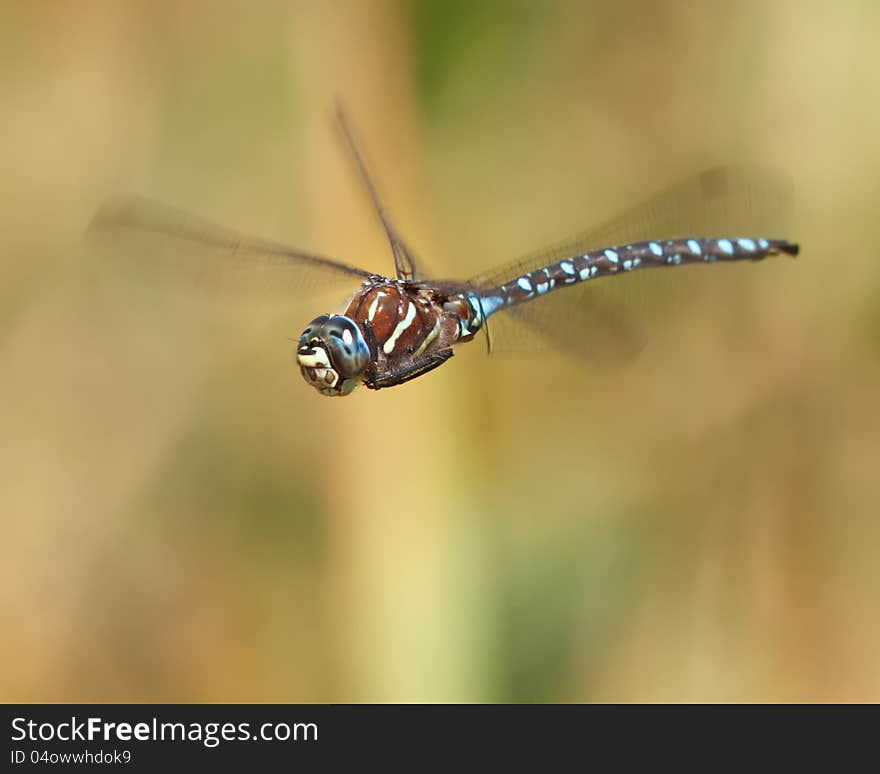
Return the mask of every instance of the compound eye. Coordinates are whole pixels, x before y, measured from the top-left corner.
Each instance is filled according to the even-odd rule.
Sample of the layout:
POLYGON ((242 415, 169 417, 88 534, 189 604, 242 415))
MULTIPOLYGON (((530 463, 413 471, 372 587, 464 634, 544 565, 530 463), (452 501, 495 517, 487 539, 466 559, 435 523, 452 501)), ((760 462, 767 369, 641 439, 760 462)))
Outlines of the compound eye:
POLYGON ((297 358, 304 380, 324 395, 347 396, 360 382, 369 363, 370 356, 369 349, 357 325, 351 319, 341 315, 320 315, 308 325, 300 336, 297 348, 297 358))
POLYGON ((333 316, 324 325, 324 341, 327 347, 332 362, 342 376, 347 379, 356 378, 362 375, 369 362, 369 349, 357 325, 349 318, 342 316, 333 316))
POLYGON ((310 322, 308 326, 303 331, 299 339, 298 346, 301 347, 308 344, 313 340, 320 340, 321 336, 321 331, 329 319, 329 315, 321 315, 310 322))

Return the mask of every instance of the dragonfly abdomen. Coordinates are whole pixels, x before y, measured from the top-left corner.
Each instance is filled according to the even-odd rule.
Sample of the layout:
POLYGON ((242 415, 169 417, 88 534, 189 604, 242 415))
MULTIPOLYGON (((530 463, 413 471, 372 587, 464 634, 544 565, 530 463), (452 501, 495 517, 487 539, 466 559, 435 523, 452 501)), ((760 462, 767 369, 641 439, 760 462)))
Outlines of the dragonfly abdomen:
POLYGON ((505 306, 533 299, 549 292, 595 278, 643 268, 744 260, 761 260, 768 256, 784 254, 797 255, 799 246, 783 240, 771 240, 760 238, 686 238, 681 239, 648 241, 600 249, 559 261, 514 278, 502 285, 482 294, 483 304, 487 316, 505 306))

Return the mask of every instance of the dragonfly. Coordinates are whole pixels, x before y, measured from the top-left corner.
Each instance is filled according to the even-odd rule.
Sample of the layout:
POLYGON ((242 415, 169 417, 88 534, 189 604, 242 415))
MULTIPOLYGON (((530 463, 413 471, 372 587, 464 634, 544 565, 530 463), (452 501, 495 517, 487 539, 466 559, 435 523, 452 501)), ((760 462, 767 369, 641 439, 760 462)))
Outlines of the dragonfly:
POLYGON ((727 212, 742 210, 763 216, 786 198, 785 185, 756 167, 719 167, 685 178, 619 216, 563 243, 501 266, 467 280, 440 280, 422 276, 415 256, 390 219, 379 196, 344 112, 337 108, 337 119, 343 138, 390 246, 395 275, 385 276, 342 261, 238 233, 154 200, 129 196, 108 200, 95 217, 89 231, 140 231, 206 247, 217 261, 204 270, 221 272, 231 261, 248 272, 267 267, 280 270, 296 285, 306 285, 309 279, 331 278, 358 284, 335 311, 323 313, 311 320, 297 339, 296 360, 305 382, 324 396, 349 396, 359 384, 374 391, 404 384, 435 369, 452 359, 456 347, 474 340, 484 330, 489 341, 489 320, 496 315, 509 316, 552 336, 560 333, 561 324, 554 319, 555 299, 569 296, 578 300, 578 313, 572 316, 570 303, 564 330, 576 336, 587 332, 578 326, 579 314, 593 308, 589 294, 575 296, 576 290, 601 279, 653 268, 668 269, 696 264, 761 261, 772 256, 797 256, 799 244, 744 231, 714 230, 727 212))

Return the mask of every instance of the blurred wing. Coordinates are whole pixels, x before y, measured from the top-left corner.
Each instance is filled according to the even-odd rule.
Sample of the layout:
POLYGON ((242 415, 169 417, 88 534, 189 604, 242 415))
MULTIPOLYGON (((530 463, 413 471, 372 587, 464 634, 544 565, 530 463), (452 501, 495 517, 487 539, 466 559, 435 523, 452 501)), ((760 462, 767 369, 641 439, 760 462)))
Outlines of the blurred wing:
MULTIPOLYGON (((634 357, 644 345, 643 337, 631 315, 626 315, 617 297, 608 293, 609 284, 597 287, 594 283, 587 301, 575 292, 576 287, 558 291, 537 301, 515 305, 489 317, 485 326, 489 351, 493 353, 531 353, 542 350, 565 347, 566 351, 574 351, 596 362, 608 364, 618 364, 634 357)), ((469 281, 432 279, 414 284, 454 295, 480 292, 480 287, 469 281)))
MULTIPOLYGON (((619 215, 572 238, 475 277, 471 284, 483 288, 490 288, 564 258, 581 255, 591 250, 647 240, 717 236, 778 238, 791 210, 793 188, 789 177, 766 167, 744 165, 716 168, 684 179, 619 215)), ((645 318, 655 319, 657 302, 664 299, 679 307, 688 294, 696 291, 695 282, 707 276, 695 267, 681 267, 669 270, 630 272, 558 290, 542 298, 513 306, 490 318, 493 351, 514 351, 548 345, 603 361, 627 360, 638 353, 649 337, 645 318)), ((713 266, 713 273, 725 270, 718 266, 713 266)))
POLYGON ((278 293, 288 297, 297 290, 316 289, 346 282, 353 286, 371 274, 367 271, 333 259, 294 249, 273 242, 245 236, 173 207, 142 197, 123 197, 110 200, 100 209, 88 228, 88 237, 108 244, 115 262, 132 266, 137 273, 151 279, 186 279, 199 286, 228 291, 237 295, 254 291, 267 295, 278 293))
POLYGON ((397 279, 416 280, 418 276, 414 254, 399 235, 387 213, 370 174, 354 133, 351 122, 341 102, 336 102, 336 120, 344 142, 351 156, 374 210, 382 225, 390 244, 395 264, 396 275, 397 279))
POLYGON ((685 237, 775 237, 791 209, 792 187, 791 180, 778 171, 756 165, 741 165, 715 168, 684 179, 617 216, 571 238, 475 277, 472 282, 479 286, 494 286, 558 260, 601 248, 627 244, 639 241, 671 239, 685 237))
POLYGON ((620 293, 607 292, 607 286, 593 286, 588 298, 580 288, 568 288, 535 303, 530 302, 510 307, 488 318, 489 349, 491 353, 530 353, 553 349, 585 359, 594 364, 605 366, 619 366, 633 360, 646 345, 648 337, 641 310, 637 309, 633 298, 622 298, 620 293))

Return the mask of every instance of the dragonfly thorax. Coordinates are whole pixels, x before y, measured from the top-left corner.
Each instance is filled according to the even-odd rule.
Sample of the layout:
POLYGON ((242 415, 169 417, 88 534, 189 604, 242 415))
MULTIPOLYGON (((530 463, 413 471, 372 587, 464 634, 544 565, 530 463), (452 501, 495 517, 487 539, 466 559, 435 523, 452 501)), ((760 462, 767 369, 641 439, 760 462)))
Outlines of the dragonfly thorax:
POLYGON ((362 379, 370 360, 370 350, 360 330, 354 321, 343 315, 329 315, 325 314, 314 319, 303 332, 298 342, 297 359, 303 378, 323 395, 332 396, 344 396, 350 394, 362 379))

